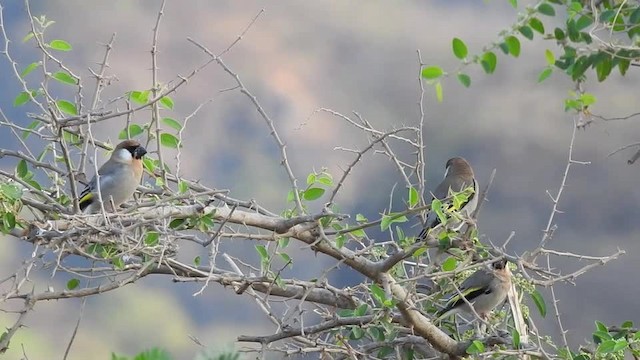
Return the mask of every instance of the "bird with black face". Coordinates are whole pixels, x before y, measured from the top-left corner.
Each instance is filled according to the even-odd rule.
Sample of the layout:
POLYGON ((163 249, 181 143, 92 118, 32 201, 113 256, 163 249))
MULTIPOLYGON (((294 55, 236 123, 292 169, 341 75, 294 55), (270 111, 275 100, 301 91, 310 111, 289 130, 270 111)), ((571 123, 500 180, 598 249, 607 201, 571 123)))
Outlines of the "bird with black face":
MULTIPOLYGON (((455 157, 447 160, 444 180, 440 183, 432 193, 433 196, 431 200, 436 199, 443 200, 450 196, 450 191, 455 192, 460 192, 471 186, 474 191, 460 208, 459 213, 464 216, 470 217, 476 209, 478 205, 478 194, 479 188, 473 170, 467 160, 461 157, 455 157)), ((440 219, 434 211, 430 211, 427 215, 424 227, 419 236, 419 239, 425 239, 429 230, 440 224, 440 219)), ((465 222, 457 221, 449 225, 455 230, 459 230, 465 222)))
POLYGON ((437 313, 436 323, 447 317, 460 312, 470 314, 476 313, 483 319, 487 319, 488 315, 492 310, 505 301, 509 290, 511 286, 511 273, 508 268, 506 259, 502 259, 492 263, 490 269, 485 267, 478 270, 462 282, 458 288, 459 292, 454 293, 449 297, 446 307, 437 313), (469 305, 470 303, 473 308, 473 312, 469 305))
POLYGON ((145 148, 141 146, 139 142, 134 140, 125 140, 117 145, 108 161, 104 163, 82 192, 79 198, 79 206, 83 213, 91 214, 96 213, 101 211, 100 197, 103 200, 105 212, 113 212, 122 204, 131 198, 141 180, 143 171, 142 158, 147 152, 145 148))

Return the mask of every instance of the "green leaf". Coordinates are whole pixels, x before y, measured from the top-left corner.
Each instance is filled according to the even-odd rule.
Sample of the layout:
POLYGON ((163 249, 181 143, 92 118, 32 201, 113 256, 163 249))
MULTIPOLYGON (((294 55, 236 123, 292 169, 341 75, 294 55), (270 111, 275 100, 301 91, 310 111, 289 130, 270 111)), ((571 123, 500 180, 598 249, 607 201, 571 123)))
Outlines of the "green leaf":
POLYGON ((423 247, 419 248, 412 254, 412 258, 413 257, 417 258, 418 257, 427 251, 427 249, 426 247, 423 247))
POLYGON ((29 101, 30 100, 30 96, 28 92, 23 91, 18 94, 14 100, 13 106, 16 107, 23 105, 29 101))
POLYGON ((193 262, 196 267, 200 266, 201 262, 201 258, 200 256, 196 256, 193 261, 193 262))
POLYGON ((16 219, 14 214, 10 212, 6 212, 5 214, 4 212, 2 219, 2 223, 3 229, 5 233, 8 233, 15 228, 16 224, 16 219))
MULTIPOLYGON (((25 128, 31 130, 32 130, 36 128, 40 123, 40 121, 38 120, 34 120, 25 128)), ((30 131, 24 130, 22 133, 21 138, 24 140, 28 138, 32 133, 30 131)), ((37 159, 40 161, 43 159, 37 159)))
POLYGON ((436 98, 439 103, 443 102, 443 90, 441 82, 438 82, 435 84, 436 98))
POLYGON ((593 22, 591 18, 587 16, 582 16, 576 21, 575 28, 578 31, 580 31, 586 28, 592 24, 593 22))
POLYGON ((66 286, 68 290, 73 290, 79 286, 80 282, 77 278, 72 278, 67 282, 66 286))
POLYGON ((471 79, 469 75, 462 73, 458 73, 457 77, 460 83, 467 88, 471 85, 471 79))
POLYGON ((553 70, 552 68, 548 67, 547 67, 539 74, 538 79, 538 83, 542 82, 545 80, 552 74, 553 70))
POLYGON ((124 262, 120 256, 114 256, 111 260, 113 265, 116 269, 120 269, 120 270, 124 269, 125 264, 124 263, 124 262))
POLYGON ((269 257, 266 247, 263 245, 255 245, 256 250, 258 253, 262 261, 266 261, 270 258, 269 257))
POLYGON ((410 187, 409 188, 409 192, 408 199, 409 207, 413 208, 414 207, 419 203, 419 195, 417 190, 412 186, 410 187))
POLYGON ((626 329, 633 328, 633 321, 628 321, 630 320, 623 322, 621 326, 621 328, 626 329))
POLYGON ((14 184, 4 183, 0 185, 0 194, 2 194, 7 197, 13 200, 17 200, 21 198, 23 194, 23 189, 14 184))
POLYGON ((163 96, 159 101, 162 106, 168 109, 173 109, 174 105, 174 103, 172 99, 168 96, 163 96))
POLYGON ((345 244, 347 239, 346 238, 343 234, 339 235, 335 238, 335 246, 339 249, 341 249, 344 245, 345 244))
POLYGON ((640 22, 640 7, 637 7, 631 14, 629 17, 629 22, 633 24, 639 24, 640 22))
POLYGON ((607 332, 608 334, 608 327, 603 323, 599 321, 595 321, 595 325, 597 330, 600 331, 607 332))
POLYGON ((376 284, 371 284, 369 288, 370 291, 373 296, 378 302, 382 304, 385 302, 386 298, 386 294, 384 290, 379 286, 376 284))
POLYGON ((518 29, 518 30, 523 36, 529 40, 532 40, 534 36, 532 29, 528 26, 523 26, 518 29))
POLYGON ((614 350, 616 346, 616 341, 612 340, 608 340, 603 342, 599 345, 597 349, 597 353, 604 354, 610 353, 614 352, 614 350))
POLYGON ((520 41, 514 36, 509 36, 505 39, 505 43, 507 44, 509 52, 511 55, 517 58, 519 56, 520 52, 520 41))
POLYGON ((432 200, 431 207, 432 211, 434 211, 442 224, 446 224, 447 220, 447 219, 443 211, 442 204, 442 203, 439 199, 435 198, 432 200))
POLYGON ((136 124, 130 124, 128 128, 128 132, 127 134, 127 129, 122 130, 119 134, 118 138, 121 140, 125 139, 134 138, 140 135, 144 132, 144 130, 140 125, 136 124))
POLYGON ((592 94, 588 93, 584 93, 580 95, 580 100, 584 106, 588 106, 593 104, 596 103, 596 97, 592 94))
POLYGON ((319 198, 325 193, 325 189, 321 188, 313 187, 315 188, 310 188, 304 191, 302 196, 305 200, 310 201, 315 200, 319 198))
POLYGON ((475 354, 483 353, 485 348, 483 343, 477 340, 473 340, 472 342, 466 350, 467 353, 472 355, 475 354))
POLYGON ((381 221, 381 231, 387 231, 391 224, 396 223, 400 223, 408 221, 407 217, 403 215, 399 216, 399 215, 395 213, 392 213, 388 214, 384 214, 381 221))
POLYGON ((175 136, 171 134, 167 133, 162 133, 160 136, 160 141, 163 146, 176 149, 180 146, 180 140, 175 136))
POLYGON ((598 81, 601 82, 605 80, 608 76, 610 73, 612 69, 612 63, 609 57, 603 59, 596 64, 596 72, 598 81))
POLYGON ((365 303, 363 303, 356 308, 354 312, 355 316, 362 316, 366 315, 368 309, 368 305, 365 303))
POLYGON ((429 66, 431 67, 427 67, 422 70, 422 77, 426 78, 427 79, 436 79, 441 77, 444 73, 442 69, 440 67, 436 66, 429 66))
POLYGON ((551 66, 555 64, 555 57, 552 51, 548 49, 546 49, 545 52, 545 57, 547 64, 551 66))
POLYGON ((497 56, 492 52, 490 51, 485 53, 482 57, 481 62, 483 68, 487 74, 492 74, 495 70, 497 63, 497 56))
POLYGON ((520 341, 520 336, 519 332, 515 329, 513 329, 511 334, 512 336, 512 344, 514 349, 519 349, 520 347, 521 339, 520 341))
POLYGON ((517 0, 509 0, 509 2, 515 10, 518 7, 517 0))
POLYGON ((390 355, 394 353, 394 348, 390 346, 383 346, 385 347, 381 347, 377 354, 377 358, 382 359, 390 358, 389 357, 390 355))
POLYGON ((74 85, 75 85, 79 82, 76 79, 66 72, 62 71, 58 71, 58 72, 52 74, 51 76, 55 79, 62 83, 74 85))
POLYGON ((150 158, 151 157, 143 157, 142 161, 143 163, 144 168, 150 172, 150 173, 154 173, 156 168, 156 164, 155 160, 150 158))
POLYGON ((57 39, 58 40, 53 40, 49 43, 49 47, 54 50, 63 51, 70 51, 72 50, 72 46, 67 42, 66 41, 57 39))
POLYGON ((538 310, 542 317, 546 317, 547 310, 546 309, 546 305, 544 300, 541 294, 536 290, 534 292, 530 294, 531 297, 535 304, 538 309, 538 310))
POLYGON ((545 32, 544 26, 542 22, 537 18, 534 17, 529 20, 529 26, 534 30, 541 34, 544 34, 545 32))
POLYGON ((284 253, 279 253, 280 258, 281 257, 285 264, 292 263, 291 257, 288 254, 284 253))
POLYGON ((34 62, 30 64, 29 64, 20 74, 23 78, 30 73, 39 66, 41 65, 41 62, 34 62))
POLYGON ((613 350, 613 352, 618 352, 627 348, 629 344, 628 343, 624 338, 622 338, 617 340, 613 350))
POLYGON ((315 183, 316 181, 316 175, 314 173, 310 173, 308 176, 306 181, 307 185, 311 185, 315 183))
POLYGON ((323 172, 317 178, 317 182, 327 186, 333 186, 333 179, 331 175, 329 173, 323 172))
POLYGON ((458 262, 454 257, 450 257, 442 263, 442 270, 445 271, 452 271, 456 269, 458 262))
POLYGON ((129 99, 134 102, 143 105, 148 103, 150 91, 148 90, 144 90, 146 91, 133 91, 129 92, 129 99))
POLYGON ((178 190, 181 194, 185 193, 189 190, 189 186, 187 182, 181 180, 181 181, 178 182, 178 190))
POLYGON ((78 115, 77 109, 75 105, 72 103, 66 100, 57 100, 56 103, 61 112, 62 112, 69 115, 78 115))
POLYGON ((149 231, 151 232, 147 232, 146 236, 144 241, 146 246, 154 246, 158 244, 160 235, 159 233, 154 231, 149 231))
POLYGON ((283 249, 287 247, 289 243, 290 239, 289 237, 285 237, 278 239, 278 246, 283 249))
POLYGON ((459 59, 463 59, 467 57, 468 51, 466 44, 460 39, 455 37, 452 41, 452 47, 454 55, 459 59))
POLYGON ((546 3, 542 3, 537 7, 537 11, 542 14, 544 15, 551 16, 555 16, 555 9, 550 4, 546 3))
POLYGON ((365 334, 363 329, 358 326, 352 326, 351 329, 350 336, 349 336, 351 340, 357 340, 361 339, 364 335, 365 334))
POLYGON ((16 173, 18 177, 22 179, 23 178, 28 174, 28 169, 26 161, 23 159, 21 159, 18 163, 17 167, 16 168, 16 173))
POLYGON ((368 219, 363 215, 359 213, 357 214, 356 215, 356 222, 362 223, 363 222, 368 222, 368 219))
POLYGON ((34 33, 30 31, 22 40, 23 43, 25 43, 30 40, 30 39, 34 37, 34 33))

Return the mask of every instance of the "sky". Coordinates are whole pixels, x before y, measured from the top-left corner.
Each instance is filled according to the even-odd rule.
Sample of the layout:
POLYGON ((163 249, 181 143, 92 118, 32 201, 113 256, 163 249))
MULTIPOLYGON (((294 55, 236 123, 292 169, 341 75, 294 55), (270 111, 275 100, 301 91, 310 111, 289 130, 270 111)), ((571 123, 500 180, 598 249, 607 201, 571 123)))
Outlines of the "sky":
MULTIPOLYGON (((334 148, 364 148, 367 138, 340 119, 317 111, 324 107, 351 116, 355 111, 381 130, 416 124, 419 117, 418 50, 425 64, 439 65, 453 74, 460 65, 451 52, 451 39, 458 36, 468 44, 470 53, 478 53, 515 20, 517 13, 506 1, 472 2, 271 1, 215 2, 201 0, 187 2, 167 1, 159 32, 159 77, 164 84, 186 75, 208 59, 206 55, 186 39, 191 38, 217 53, 228 47, 263 8, 263 12, 247 34, 223 58, 266 109, 285 142, 293 171, 300 178, 326 167, 337 179, 354 155, 334 148)), ((554 43, 536 37, 533 42, 522 39, 522 50, 518 60, 499 54, 497 72, 487 77, 477 65, 464 68, 472 77, 471 88, 464 88, 451 76, 443 80, 444 102, 436 102, 434 88, 425 83, 425 135, 428 190, 438 184, 448 158, 461 155, 470 161, 482 187, 496 168, 496 177, 478 223, 483 240, 502 244, 512 231, 516 233, 507 250, 518 255, 538 245, 552 207, 547 191, 557 192, 567 161, 574 115, 564 111, 563 100, 574 85, 559 72, 541 84, 536 81, 545 64, 544 49, 557 50, 554 43)), ((570 343, 576 346, 590 338, 595 318, 613 326, 625 320, 636 320, 640 278, 626 275, 636 270, 640 251, 637 222, 640 191, 637 185, 638 165, 628 165, 629 151, 609 156, 618 147, 637 141, 640 125, 639 120, 596 122, 576 134, 573 159, 591 163, 572 166, 556 218, 557 228, 550 247, 595 256, 610 255, 620 248, 627 252, 623 257, 556 288, 570 343)), ((213 284, 198 297, 199 284, 175 284, 165 277, 156 277, 88 300, 70 359, 83 359, 88 352, 105 357, 111 350, 129 354, 160 343, 179 358, 191 358, 199 348, 186 335, 191 334, 210 347, 229 347, 238 335, 270 334, 275 330, 250 298, 235 295, 232 289, 213 284)), ((278 213, 286 207, 288 178, 280 164, 280 153, 265 124, 246 97, 237 91, 220 91, 234 86, 234 80, 214 63, 199 73, 173 97, 176 106, 166 114, 182 121, 204 104, 188 121, 180 163, 180 174, 216 188, 228 189, 235 198, 254 199, 278 213)), ((95 70, 104 53, 103 44, 117 33, 108 71, 115 78, 103 94, 104 100, 151 87, 151 41, 160 1, 74 1, 33 2, 32 12, 56 21, 47 32, 48 39, 66 39, 74 48, 60 58, 89 84, 93 84, 89 68, 95 70)), ((391 162, 381 155, 368 155, 353 171, 337 199, 343 212, 375 218, 389 207, 389 194, 402 180, 391 162)), ((13 343, 27 343, 29 359, 43 359, 52 354, 60 358, 77 320, 80 300, 65 300, 38 305, 13 343)), ((632 68, 624 79, 616 73, 604 83, 588 81, 585 88, 599 99, 592 112, 609 118, 637 112, 637 72, 632 68)), ((20 42, 30 28, 22 2, 1 1, 12 54, 20 69, 40 58, 32 42, 20 42)), ((21 89, 5 57, 0 57, 0 109, 17 124, 28 125, 27 112, 37 111, 32 107, 13 108, 13 100, 21 89)), ((336 262, 298 247, 291 250, 295 260, 291 273, 308 280, 336 262)), ((32 249, 14 239, 0 241, 0 277, 5 277, 32 249)), ((223 245, 224 250, 256 262, 254 242, 236 239, 223 245)), ((117 118, 95 127, 101 139, 115 142, 126 120, 117 118)), ((36 277, 38 287, 65 283, 41 270, 36 277)), ((340 285, 358 283, 356 275, 337 272, 331 280, 340 285)), ((6 149, 18 146, 7 128, 0 127, 0 141, 6 149)), ((558 335, 553 316, 536 320, 541 328, 558 335)), ((203 253, 200 248, 185 246, 181 252, 186 259, 203 253)), ((57 96, 69 98, 74 94, 62 85, 54 87, 57 96)), ((141 125, 149 121, 149 112, 135 114, 133 121, 141 125)), ((583 262, 557 263, 562 270, 578 269, 583 262)), ((0 159, 0 168, 13 170, 14 159, 0 159)), ((548 29, 553 28, 555 18, 543 18, 548 29)), ((0 324, 8 324, 7 315, 0 312, 0 324)), ((26 80, 37 87, 36 74, 26 80)), ((322 208, 319 200, 311 210, 322 208)), ((84 90, 88 97, 93 85, 84 90)))

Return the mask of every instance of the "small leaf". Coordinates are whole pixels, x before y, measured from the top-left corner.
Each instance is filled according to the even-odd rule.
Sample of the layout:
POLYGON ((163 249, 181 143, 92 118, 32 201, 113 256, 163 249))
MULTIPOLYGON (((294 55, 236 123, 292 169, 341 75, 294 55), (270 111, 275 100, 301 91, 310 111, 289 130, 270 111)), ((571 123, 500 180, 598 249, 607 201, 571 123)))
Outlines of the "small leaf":
POLYGON ((432 201, 431 205, 431 209, 435 212, 439 219, 440 223, 445 224, 446 224, 447 220, 442 208, 442 203, 439 199, 435 198, 432 201))
POLYGON ((148 103, 150 91, 148 90, 144 90, 146 91, 133 91, 129 92, 129 99, 134 102, 143 105, 148 103))
POLYGON ((545 80, 552 74, 553 70, 552 68, 548 67, 547 67, 539 74, 538 79, 538 83, 542 82, 545 80))
POLYGON ((376 300, 382 304, 386 299, 386 294, 382 288, 376 284, 371 284, 373 285, 370 285, 369 289, 371 293, 376 300))
POLYGON ((55 79, 62 83, 74 85, 76 85, 78 81, 69 74, 63 71, 59 71, 57 72, 52 74, 51 76, 55 79))
POLYGON ((196 256, 193 261, 193 262, 196 267, 200 266, 201 262, 201 258, 200 256, 196 256))
POLYGON ((440 67, 436 66, 429 66, 431 67, 427 67, 422 70, 422 77, 423 77, 430 80, 440 78, 444 73, 442 69, 440 67))
POLYGON ((178 184, 178 189, 179 193, 185 193, 189 190, 189 186, 187 182, 183 181, 179 181, 178 184))
POLYGON ((23 105, 29 101, 30 100, 30 96, 28 92, 23 91, 17 96, 16 97, 14 100, 13 106, 16 107, 23 105))
POLYGON ((441 82, 438 82, 435 84, 436 98, 439 103, 443 102, 443 90, 441 82))
POLYGON ((467 88, 471 85, 471 79, 469 75, 462 73, 458 73, 457 77, 460 83, 467 88))
POLYGON ((316 181, 316 175, 314 173, 310 173, 308 176, 306 181, 307 185, 311 185, 315 183, 316 181))
POLYGON ((66 41, 57 39, 58 40, 53 40, 49 43, 49 47, 54 50, 63 51, 70 51, 72 50, 72 46, 67 42, 66 41))
POLYGON ((529 26, 523 26, 518 29, 518 30, 523 36, 529 40, 532 40, 534 36, 533 32, 529 26))
POLYGON ((125 264, 124 263, 124 262, 120 256, 114 256, 111 260, 113 265, 116 269, 120 269, 120 270, 124 269, 125 264))
POLYGON ((483 343, 477 340, 473 340, 472 342, 466 350, 467 353, 472 355, 473 354, 478 354, 484 352, 484 348, 485 348, 483 343))
POLYGON ((544 34, 545 32, 544 26, 542 22, 537 18, 534 17, 529 20, 529 26, 534 30, 541 34, 544 34))
POLYGON ((468 51, 466 44, 460 39, 455 37, 452 41, 452 46, 454 55, 459 59, 463 60, 462 59, 466 58, 468 51))
POLYGON ((608 334, 608 327, 603 323, 599 321, 595 321, 596 329, 599 331, 607 332, 608 334))
POLYGON ((414 207, 419 203, 419 195, 417 190, 412 186, 409 188, 409 192, 408 199, 409 197, 408 203, 409 201, 409 207, 413 208, 414 207))
POLYGON ((279 253, 280 256, 286 264, 291 263, 292 263, 291 257, 288 254, 284 253, 279 253))
POLYGON ((442 270, 445 271, 452 271, 456 269, 458 261, 453 257, 448 257, 447 260, 442 263, 442 270))
POLYGON ((72 278, 67 282, 66 286, 68 290, 72 290, 78 287, 80 283, 80 281, 76 278, 72 278))
POLYGON ((545 51, 545 57, 547 64, 551 66, 555 64, 555 57, 552 51, 548 49, 546 50, 545 51))
POLYGON ((615 352, 614 351, 616 345, 616 341, 612 340, 608 340, 603 342, 599 345, 597 349, 597 353, 604 354, 615 352))
POLYGON ((362 316, 366 315, 368 309, 368 305, 365 303, 364 303, 360 305, 355 309, 354 314, 357 316, 362 316))
POLYGON ((25 43, 30 40, 30 39, 34 37, 34 33, 30 31, 22 40, 23 43, 25 43))
POLYGON ((171 134, 167 133, 162 133, 160 136, 160 141, 163 146, 176 149, 180 146, 180 140, 175 136, 171 134))
POLYGON ((168 96, 165 96, 159 100, 160 104, 166 108, 169 109, 173 109, 174 105, 174 103, 172 99, 168 96))
POLYGON ((547 310, 546 309, 546 305, 544 300, 541 294, 536 290, 534 292, 530 294, 530 295, 542 317, 546 317, 547 310))
POLYGON ((339 249, 341 249, 344 245, 346 242, 346 237, 342 234, 340 235, 338 235, 335 239, 335 246, 339 249))
POLYGON ((260 256, 260 257, 262 261, 265 261, 269 259, 269 256, 266 247, 263 245, 255 245, 256 250, 260 256))
POLYGON ((303 192, 303 198, 308 201, 310 201, 315 200, 319 198, 325 193, 325 189, 321 188, 309 188, 303 192))
POLYGON ((147 232, 146 236, 144 241, 146 246, 154 246, 158 244, 160 235, 159 233, 154 231, 149 231, 151 232, 147 232))
POLYGON ((39 66, 42 64, 39 62, 34 62, 30 64, 19 74, 23 77, 23 78, 39 66))
POLYGON ((507 44, 509 52, 511 55, 517 58, 519 56, 520 52, 520 41, 514 36, 510 36, 505 39, 505 43, 507 44))
POLYGON ((59 109, 64 113, 70 115, 78 115, 77 109, 75 105, 72 103, 68 101, 64 100, 57 100, 56 103, 59 109))
POLYGON ((17 185, 13 184, 3 183, 5 184, 0 184, 0 194, 2 194, 7 197, 13 200, 17 200, 21 198, 23 194, 23 190, 19 187, 17 185))
POLYGON ((511 334, 512 334, 512 344, 514 349, 519 349, 521 343, 520 336, 519 332, 515 329, 514 328, 511 334))
POLYGON ((364 222, 368 222, 368 219, 363 215, 359 213, 357 214, 356 215, 356 222, 360 222, 358 223, 364 222))
POLYGON ((497 59, 496 54, 490 51, 486 53, 482 56, 482 58, 481 63, 483 68, 487 74, 492 74, 495 70, 497 63, 497 59))
POLYGON ((509 0, 509 2, 515 10, 518 7, 517 0, 509 0))
POLYGON ((23 178, 28 174, 28 169, 26 161, 23 159, 21 159, 18 164, 16 168, 16 173, 18 177, 22 179, 23 178))
POLYGON ((384 214, 381 221, 380 226, 381 224, 381 231, 387 231, 391 224, 398 222, 404 222, 408 221, 407 217, 403 215, 401 216, 396 215, 398 214, 391 213, 389 214, 384 214))
POLYGON ((120 140, 134 138, 140 135, 144 132, 144 130, 140 125, 136 124, 130 124, 128 128, 128 133, 126 128, 120 132, 118 137, 120 140))
POLYGON ((555 16, 555 9, 550 4, 546 3, 542 3, 537 7, 537 11, 542 14, 544 15, 551 16, 555 16))

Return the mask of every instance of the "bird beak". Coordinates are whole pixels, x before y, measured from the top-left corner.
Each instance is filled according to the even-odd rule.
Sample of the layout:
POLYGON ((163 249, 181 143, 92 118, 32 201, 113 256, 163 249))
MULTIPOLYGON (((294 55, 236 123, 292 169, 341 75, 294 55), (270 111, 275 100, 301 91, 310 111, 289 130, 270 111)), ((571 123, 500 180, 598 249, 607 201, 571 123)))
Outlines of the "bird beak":
POLYGON ((134 152, 134 158, 139 159, 141 159, 147 152, 147 151, 144 147, 140 146, 136 148, 134 152))

